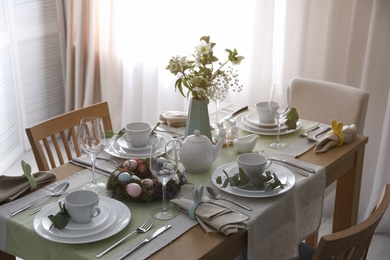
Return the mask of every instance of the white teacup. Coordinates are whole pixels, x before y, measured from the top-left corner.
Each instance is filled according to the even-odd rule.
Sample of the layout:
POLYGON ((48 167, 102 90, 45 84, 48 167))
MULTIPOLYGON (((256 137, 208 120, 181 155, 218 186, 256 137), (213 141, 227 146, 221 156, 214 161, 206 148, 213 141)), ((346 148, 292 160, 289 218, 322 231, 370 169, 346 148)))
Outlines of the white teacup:
POLYGON ((80 190, 74 191, 66 195, 64 201, 66 209, 71 218, 76 222, 82 224, 90 222, 93 218, 98 216, 101 212, 99 206, 99 196, 96 192, 88 190, 80 190))
MULTIPOLYGON (((275 118, 271 111, 269 107, 269 102, 259 102, 255 104, 257 111, 260 123, 275 123, 275 118)), ((273 100, 271 103, 273 107, 277 108, 279 106, 277 102, 273 102, 273 100)))
POLYGON ((150 137, 151 131, 151 125, 147 122, 138 121, 136 122, 128 123, 125 127, 125 129, 126 133, 125 138, 127 142, 131 143, 131 145, 136 147, 143 146, 147 144, 150 137))
POLYGON ((259 180, 264 171, 268 169, 272 164, 272 161, 268 160, 267 159, 267 158, 259 154, 255 153, 246 153, 239 155, 237 158, 238 167, 242 169, 244 173, 248 178, 250 183, 256 184, 259 180))

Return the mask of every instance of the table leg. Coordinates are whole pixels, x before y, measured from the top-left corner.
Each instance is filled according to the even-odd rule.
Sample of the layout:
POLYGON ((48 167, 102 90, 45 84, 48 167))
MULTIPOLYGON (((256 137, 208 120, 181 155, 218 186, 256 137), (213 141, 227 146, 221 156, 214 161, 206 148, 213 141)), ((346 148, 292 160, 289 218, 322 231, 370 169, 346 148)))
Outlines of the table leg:
POLYGON ((341 177, 337 181, 335 203, 334 209, 333 228, 333 232, 341 231, 350 227, 357 224, 357 219, 359 203, 360 195, 361 184, 363 163, 364 157, 364 149, 358 149, 355 154, 355 160, 354 167, 341 177))
POLYGON ((16 258, 16 257, 5 252, 0 250, 0 259, 5 260, 15 260, 16 258))

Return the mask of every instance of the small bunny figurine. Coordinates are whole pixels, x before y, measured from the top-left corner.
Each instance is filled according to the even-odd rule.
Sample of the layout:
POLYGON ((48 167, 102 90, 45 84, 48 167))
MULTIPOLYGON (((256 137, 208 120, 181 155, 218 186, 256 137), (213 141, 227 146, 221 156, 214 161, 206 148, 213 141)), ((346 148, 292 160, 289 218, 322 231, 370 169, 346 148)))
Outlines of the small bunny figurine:
POLYGON ((236 127, 236 122, 233 122, 233 124, 229 131, 228 131, 227 135, 227 139, 231 141, 238 138, 238 134, 239 130, 237 126, 236 127))
POLYGON ((217 143, 220 139, 225 139, 226 137, 226 131, 223 125, 223 123, 217 123, 218 130, 216 131, 215 136, 214 138, 217 143))

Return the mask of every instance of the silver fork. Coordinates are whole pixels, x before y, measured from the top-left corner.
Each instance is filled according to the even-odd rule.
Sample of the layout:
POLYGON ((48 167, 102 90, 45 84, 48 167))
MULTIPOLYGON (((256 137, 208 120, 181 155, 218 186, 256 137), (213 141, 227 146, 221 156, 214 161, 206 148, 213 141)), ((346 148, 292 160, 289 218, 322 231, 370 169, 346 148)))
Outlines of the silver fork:
POLYGON ((304 137, 308 137, 308 134, 313 131, 319 129, 320 126, 318 125, 308 130, 304 133, 300 134, 300 136, 304 137))
POLYGON ((96 255, 97 258, 99 258, 105 254, 118 245, 132 235, 136 233, 145 233, 150 230, 150 229, 153 225, 156 219, 153 217, 151 217, 143 224, 138 228, 127 235, 118 241, 101 252, 96 255))

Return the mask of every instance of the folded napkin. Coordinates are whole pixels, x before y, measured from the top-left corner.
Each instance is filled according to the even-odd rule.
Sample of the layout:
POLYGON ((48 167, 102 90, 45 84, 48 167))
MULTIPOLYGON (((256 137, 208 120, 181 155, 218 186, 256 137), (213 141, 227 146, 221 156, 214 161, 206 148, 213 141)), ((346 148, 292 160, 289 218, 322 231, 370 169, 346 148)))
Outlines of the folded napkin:
POLYGON ((175 127, 186 126, 187 112, 175 111, 165 111, 167 112, 162 112, 159 117, 160 120, 169 124, 170 126, 175 127))
POLYGON ((244 215, 225 207, 214 204, 209 203, 202 200, 203 186, 193 190, 194 200, 190 200, 182 198, 177 198, 170 201, 182 211, 188 214, 191 218, 196 219, 207 233, 214 232, 220 232, 227 236, 233 233, 236 233, 247 228, 246 224, 242 222, 248 219, 248 217, 244 215))
POLYGON ((315 150, 316 153, 323 153, 336 146, 340 146, 344 144, 345 143, 351 143, 352 141, 355 137, 357 133, 357 129, 355 125, 353 124, 349 126, 345 126, 340 122, 336 123, 335 119, 332 122, 332 127, 333 131, 325 138, 316 145, 315 150))
MULTIPOLYGON (((25 175, 19 176, 8 176, 0 175, 0 203, 13 201, 23 194, 27 192, 31 189, 30 183, 28 179, 25 175)), ((32 174, 36 182, 36 187, 39 187, 45 184, 53 181, 56 179, 56 175, 52 172, 44 171, 40 171, 32 174)))

